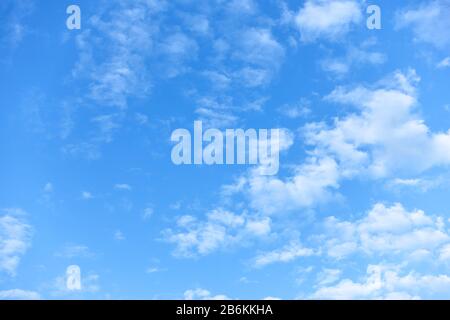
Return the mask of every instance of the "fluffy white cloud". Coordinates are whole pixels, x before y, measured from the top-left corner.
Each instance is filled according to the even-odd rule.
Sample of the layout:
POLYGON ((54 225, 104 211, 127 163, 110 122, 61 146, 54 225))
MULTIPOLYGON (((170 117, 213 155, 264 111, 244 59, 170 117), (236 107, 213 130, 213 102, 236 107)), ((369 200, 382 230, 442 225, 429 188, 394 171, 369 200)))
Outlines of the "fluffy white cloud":
POLYGON ((376 204, 364 217, 355 221, 342 221, 334 217, 327 218, 325 222, 325 236, 319 238, 325 242, 325 250, 329 256, 340 259, 356 252, 364 253, 369 255, 390 256, 414 257, 419 258, 418 253, 438 251, 441 246, 450 241, 450 237, 445 228, 444 220, 440 217, 432 217, 419 210, 407 211, 402 205, 398 204, 388 207, 382 204, 376 204))
POLYGON ((411 27, 415 33, 416 40, 430 43, 438 47, 447 47, 450 43, 450 35, 448 31, 450 28, 450 22, 448 18, 450 14, 450 0, 433 0, 421 5, 417 8, 403 11, 397 14, 397 25, 399 28, 406 27, 411 27))
POLYGON ((14 277, 21 258, 25 253, 31 244, 32 227, 26 223, 24 216, 26 214, 20 209, 4 209, 2 211, 3 215, 0 216, 0 270, 14 277))
POLYGON ((206 218, 203 222, 194 217, 188 215, 177 218, 177 230, 169 229, 164 230, 163 234, 165 241, 176 244, 174 255, 184 257, 190 257, 198 255, 205 255, 221 248, 228 247, 240 242, 253 238, 264 237, 270 234, 271 228, 270 226, 271 222, 269 218, 263 217, 259 218, 249 216, 245 213, 238 215, 222 209, 216 209, 208 213, 206 218))
POLYGON ((385 177, 394 173, 415 174, 420 173, 434 166, 450 164, 450 134, 446 132, 439 132, 433 133, 419 117, 415 111, 418 103, 415 92, 415 86, 419 79, 414 71, 410 71, 406 74, 398 72, 391 77, 380 82, 376 88, 357 87, 349 90, 342 88, 335 89, 328 97, 329 101, 355 106, 358 111, 343 118, 336 119, 331 127, 321 124, 311 124, 306 127, 306 137, 309 144, 315 148, 315 153, 327 156, 333 155, 340 166, 341 176, 348 177, 354 174, 368 174, 374 177, 385 177))
POLYGON ((308 0, 294 18, 294 21, 301 34, 301 39, 304 41, 313 41, 320 37, 324 37, 330 39, 335 39, 347 33, 353 24, 358 24, 362 19, 361 7, 359 1, 351 0, 308 0))
POLYGON ((409 299, 432 298, 434 294, 441 293, 450 294, 450 277, 446 275, 425 275, 414 272, 402 272, 402 266, 369 265, 365 279, 361 282, 355 282, 350 279, 345 279, 332 286, 322 286, 310 297, 316 299, 387 299, 391 300, 398 299, 409 299), (420 294, 424 295, 422 298, 420 294))
POLYGON ((354 109, 342 117, 335 118, 332 124, 318 123, 310 123, 303 127, 302 133, 308 147, 306 160, 302 164, 291 166, 293 173, 284 178, 260 176, 257 170, 251 171, 239 180, 240 186, 236 191, 242 191, 247 195, 252 208, 266 214, 288 211, 315 206, 319 203, 333 199, 341 181, 363 176, 375 179, 403 176, 414 176, 434 167, 441 167, 450 164, 450 132, 432 132, 419 116, 416 110, 418 103, 416 95, 416 86, 420 79, 413 69, 406 73, 398 72, 381 80, 371 87, 359 86, 348 89, 340 86, 327 96, 325 100, 333 103, 351 105, 354 109))
POLYGON ((310 158, 308 162, 297 167, 294 176, 284 180, 276 177, 261 176, 255 170, 251 173, 246 181, 247 185, 244 189, 251 200, 251 206, 255 209, 266 214, 278 213, 312 206, 318 203, 329 199, 333 194, 328 190, 337 188, 339 176, 338 166, 335 160, 331 158, 310 158))

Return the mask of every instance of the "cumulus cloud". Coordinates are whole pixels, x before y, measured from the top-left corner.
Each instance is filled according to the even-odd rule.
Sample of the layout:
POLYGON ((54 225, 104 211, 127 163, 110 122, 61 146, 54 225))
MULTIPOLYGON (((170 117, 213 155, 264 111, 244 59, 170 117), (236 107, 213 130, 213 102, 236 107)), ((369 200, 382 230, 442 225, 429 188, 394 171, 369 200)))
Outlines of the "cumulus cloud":
POLYGON ((290 211, 300 208, 306 208, 328 200, 333 196, 332 190, 338 188, 339 171, 338 166, 335 160, 331 158, 311 158, 306 163, 301 165, 296 168, 294 176, 283 180, 277 177, 260 176, 255 170, 250 174, 246 181, 245 193, 251 198, 251 205, 254 209, 262 212, 268 214, 290 211))
POLYGON ((433 298, 435 294, 440 293, 449 294, 450 277, 442 274, 434 275, 422 274, 415 272, 404 272, 401 266, 369 265, 364 280, 360 282, 356 282, 350 279, 345 279, 332 286, 321 286, 312 294, 311 298, 318 299, 382 299, 395 300, 400 299, 404 300, 409 299, 433 298))
POLYGON ((420 79, 412 69, 407 73, 398 72, 380 82, 377 88, 372 89, 360 86, 352 89, 337 88, 327 97, 329 101, 353 106, 357 108, 357 113, 353 113, 343 118, 336 119, 330 128, 323 124, 311 124, 306 127, 306 137, 310 145, 314 146, 315 152, 333 156, 339 163, 342 175, 349 176, 358 172, 368 174, 374 177, 386 177, 396 172, 414 174, 420 173, 434 166, 446 165, 450 163, 450 135, 446 132, 439 132, 433 133, 420 118, 415 110, 418 105, 415 86, 420 79))
POLYGON ((406 258, 419 252, 433 252, 437 255, 440 247, 450 241, 450 237, 446 230, 444 219, 440 217, 433 217, 420 210, 407 211, 400 203, 389 207, 378 203, 361 219, 354 221, 342 221, 334 217, 330 217, 325 220, 325 236, 321 237, 325 244, 325 250, 330 257, 341 259, 357 252, 372 256, 376 255, 385 257, 400 256, 406 258))
POLYGON ((294 17, 294 23, 300 32, 302 41, 314 41, 321 37, 334 40, 344 35, 350 30, 352 25, 360 23, 362 19, 362 13, 359 1, 349 0, 308 0, 294 17))
POLYGON ((257 171, 252 171, 241 178, 239 191, 244 192, 249 197, 251 208, 267 214, 290 211, 301 208, 308 208, 337 197, 337 192, 342 181, 362 176, 377 179, 401 175, 414 176, 434 167, 442 167, 450 164, 450 134, 446 132, 432 132, 420 117, 417 109, 419 104, 415 88, 420 80, 414 69, 407 72, 397 72, 379 81, 371 87, 361 86, 350 88, 339 87, 326 97, 324 101, 352 106, 353 110, 344 116, 335 118, 331 124, 316 122, 309 123, 303 127, 302 132, 307 148, 307 156, 303 163, 291 167, 293 174, 283 178, 260 176, 257 171))
POLYGON ((239 215, 223 209, 216 209, 209 212, 205 220, 203 221, 188 215, 182 216, 177 219, 177 229, 167 229, 163 231, 163 236, 165 241, 175 244, 176 248, 174 254, 181 257, 191 257, 199 255, 207 255, 219 249, 229 247, 245 240, 267 236, 271 230, 271 220, 266 217, 259 218, 250 216, 245 213, 239 215))

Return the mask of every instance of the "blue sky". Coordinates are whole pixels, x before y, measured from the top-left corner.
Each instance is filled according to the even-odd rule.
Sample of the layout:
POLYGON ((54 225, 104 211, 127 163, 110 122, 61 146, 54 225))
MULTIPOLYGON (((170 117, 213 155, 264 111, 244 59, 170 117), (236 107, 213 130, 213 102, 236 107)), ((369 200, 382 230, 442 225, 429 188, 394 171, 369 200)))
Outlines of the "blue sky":
POLYGON ((85 299, 273 299, 421 299, 450 298, 450 231, 449 227, 450 101, 450 4, 449 0, 397 1, 321 0, 291 1, 221 0, 60 1, 7 0, 0 3, 0 140, 0 298, 85 299), (214 129, 283 128, 279 174, 261 177, 256 166, 175 166, 171 160, 171 133, 180 127, 192 130, 195 119, 214 129), (81 8, 81 30, 66 29, 66 8, 74 3, 81 8), (81 291, 66 288, 66 268, 72 264, 81 267, 81 291), (366 26, 368 5, 381 7, 382 29, 370 31, 366 26))

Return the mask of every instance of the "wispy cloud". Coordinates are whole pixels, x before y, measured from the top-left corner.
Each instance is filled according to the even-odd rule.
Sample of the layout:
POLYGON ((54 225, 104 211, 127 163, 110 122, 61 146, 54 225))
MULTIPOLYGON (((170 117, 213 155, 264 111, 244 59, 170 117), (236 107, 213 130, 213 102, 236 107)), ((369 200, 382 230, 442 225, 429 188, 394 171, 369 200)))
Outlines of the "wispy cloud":
POLYGON ((25 217, 26 215, 22 209, 2 209, 0 217, 0 271, 6 272, 9 276, 15 276, 21 259, 31 245, 32 227, 26 222, 25 217))
POLYGON ((450 25, 448 18, 450 14, 449 0, 434 0, 421 3, 417 8, 405 10, 397 12, 397 28, 411 27, 415 36, 415 40, 432 44, 440 48, 447 47, 450 43, 450 36, 448 32, 450 25))

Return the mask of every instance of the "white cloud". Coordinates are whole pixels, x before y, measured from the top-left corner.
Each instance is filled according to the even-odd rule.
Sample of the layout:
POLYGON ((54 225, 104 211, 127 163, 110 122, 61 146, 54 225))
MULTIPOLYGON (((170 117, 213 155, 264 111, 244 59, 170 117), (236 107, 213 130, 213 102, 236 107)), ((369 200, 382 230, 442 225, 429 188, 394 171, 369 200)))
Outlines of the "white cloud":
POLYGON ((135 119, 138 124, 143 126, 148 124, 149 120, 149 117, 147 115, 140 113, 136 113, 135 115, 135 119))
POLYGON ((163 236, 165 241, 175 244, 176 248, 174 252, 175 256, 188 257, 192 257, 198 255, 206 255, 221 248, 226 248, 250 239, 268 236, 271 230, 271 220, 267 218, 248 217, 246 213, 238 215, 223 209, 215 209, 208 213, 205 221, 200 221, 196 218, 188 215, 177 218, 177 230, 167 229, 163 231, 163 236))
POLYGON ((89 142, 83 142, 79 143, 69 144, 63 147, 62 148, 62 152, 65 154, 73 156, 81 156, 85 157, 90 160, 95 160, 100 158, 101 154, 99 150, 99 148, 97 144, 89 142))
POLYGON ((151 273, 156 273, 162 271, 159 267, 149 267, 148 269, 147 267, 146 273, 153 274, 151 273))
POLYGON ((417 178, 409 179, 396 178, 388 182, 388 187, 393 188, 401 188, 403 189, 408 188, 414 191, 426 192, 442 184, 442 179, 438 178, 430 179, 417 178))
POLYGON ((30 225, 25 222, 24 213, 21 209, 5 209, 1 211, 5 214, 0 216, 0 271, 5 272, 11 276, 15 276, 21 258, 25 253, 31 244, 32 229, 30 225))
POLYGON ((43 191, 46 193, 52 193, 53 191, 53 187, 52 183, 48 182, 50 183, 48 183, 44 186, 43 191))
POLYGON ((41 298, 39 293, 32 291, 23 290, 19 289, 13 289, 9 290, 6 290, 0 291, 0 300, 40 300, 41 298))
POLYGON ((233 14, 252 14, 256 12, 257 10, 257 5, 254 0, 230 0, 227 5, 227 9, 233 14))
POLYGON ((360 47, 350 47, 347 51, 346 56, 339 58, 329 58, 322 60, 321 65, 324 71, 331 73, 336 76, 343 76, 349 73, 352 67, 366 64, 377 65, 383 64, 386 60, 386 56, 380 52, 372 51, 366 48, 360 47))
POLYGON ((450 237, 446 231, 444 221, 441 217, 432 217, 419 210, 407 211, 402 205, 398 204, 388 207, 382 204, 376 204, 364 217, 353 222, 340 220, 334 217, 326 218, 325 223, 325 236, 320 238, 325 242, 327 254, 332 257, 340 259, 358 251, 368 255, 391 256, 401 256, 405 258, 422 250, 432 251, 437 250, 444 244, 450 242, 450 237))
POLYGON ((442 168, 450 163, 450 132, 434 132, 426 125, 417 112, 418 102, 416 94, 416 87, 420 79, 414 70, 403 73, 398 71, 376 83, 371 87, 359 86, 348 89, 339 86, 324 99, 329 102, 348 105, 353 108, 342 117, 337 117, 330 125, 322 122, 309 123, 301 129, 307 149, 304 163, 290 166, 292 173, 280 178, 259 175, 257 170, 252 170, 240 178, 240 187, 232 192, 241 192, 248 197, 251 208, 265 214, 270 214, 314 207, 321 203, 340 198, 338 191, 341 182, 360 177, 375 179, 382 179, 407 175, 412 178, 434 167, 442 168))
POLYGON ((315 152, 327 156, 333 153, 341 168, 341 175, 349 177, 356 173, 364 173, 376 177, 386 177, 396 172, 405 173, 420 173, 434 166, 444 165, 450 163, 450 135, 446 133, 432 133, 415 112, 415 108, 418 104, 415 93, 415 86, 419 79, 413 70, 406 74, 398 72, 378 84, 379 88, 371 89, 359 87, 350 90, 339 88, 333 91, 328 97, 328 101, 352 105, 356 107, 359 113, 353 113, 343 118, 336 119, 333 126, 329 128, 322 124, 311 124, 306 127, 306 136, 309 144, 315 147, 315 152))
POLYGON ((184 299, 187 300, 231 300, 225 295, 218 295, 212 296, 210 292, 209 291, 205 289, 198 288, 196 289, 192 289, 185 291, 184 295, 184 299))
POLYGON ((149 219, 154 213, 154 209, 152 207, 148 207, 144 209, 143 215, 143 219, 149 219))
POLYGON ((431 298, 438 293, 450 293, 449 284, 450 286, 450 277, 446 275, 425 275, 414 272, 402 273, 402 266, 369 265, 365 279, 361 282, 355 282, 349 279, 343 280, 333 286, 322 286, 310 297, 316 299, 416 299, 420 299, 421 293, 426 298, 431 298))
POLYGON ((93 197, 91 193, 86 191, 84 191, 81 193, 82 199, 87 200, 89 200, 93 198, 93 197))
POLYGON ((440 250, 439 255, 439 259, 440 261, 444 261, 446 262, 450 261, 450 244, 445 244, 440 250))
POLYGON ((174 34, 170 35, 165 39, 161 45, 161 50, 163 55, 163 59, 167 59, 166 68, 166 76, 170 78, 175 77, 189 70, 187 66, 186 66, 185 62, 197 57, 198 46, 195 40, 183 33, 179 32, 174 34))
POLYGON ((127 191, 131 191, 132 189, 132 187, 130 185, 126 184, 116 184, 114 187, 115 189, 120 190, 127 191))
POLYGON ((317 281, 319 286, 324 286, 332 284, 336 282, 340 279, 342 272, 342 270, 336 269, 323 269, 317 276, 317 281))
POLYGON ((381 272, 380 267, 376 266, 369 266, 367 270, 367 277, 364 283, 356 283, 351 280, 347 279, 343 280, 336 285, 331 287, 321 287, 313 294, 312 298, 319 299, 363 299, 368 298, 378 293, 381 289, 383 285, 381 278, 381 272))
POLYGON ((123 235, 122 231, 118 230, 114 233, 114 239, 118 241, 122 241, 126 239, 124 233, 123 235))
POLYGON ((275 68, 279 66, 285 54, 285 51, 283 47, 274 37, 270 29, 258 28, 250 28, 245 30, 239 35, 236 49, 233 56, 237 59, 245 62, 263 67, 270 67, 275 68))
POLYGON ((274 177, 261 176, 255 172, 251 173, 247 179, 246 193, 251 198, 251 206, 255 209, 267 214, 290 211, 299 208, 305 208, 329 199, 333 196, 328 190, 338 188, 338 176, 339 178, 338 166, 334 159, 330 158, 316 159, 310 158, 308 162, 297 167, 294 176, 285 180, 274 177))
POLYGON ((164 10, 164 1, 148 1, 140 0, 130 4, 120 3, 112 10, 100 8, 99 13, 87 19, 81 32, 76 39, 76 43, 79 49, 79 58, 72 72, 75 77, 89 80, 88 97, 100 104, 115 106, 121 108, 127 107, 129 97, 139 97, 146 96, 149 92, 151 87, 144 61, 154 52, 153 47, 158 29, 154 15, 164 10))
POLYGON ((346 34, 350 29, 352 25, 360 23, 362 19, 361 7, 359 1, 349 0, 308 0, 299 11, 294 18, 294 22, 301 34, 302 41, 313 41, 322 37, 334 40, 346 34))
POLYGON ((281 263, 279 262, 285 263, 290 262, 300 257, 306 257, 314 255, 314 250, 305 247, 297 242, 293 242, 288 245, 280 249, 273 251, 264 253, 257 256, 254 260, 254 267, 263 267, 275 263, 281 263))
POLYGON ((230 75, 224 72, 217 71, 211 70, 210 70, 202 72, 203 76, 207 78, 212 84, 214 88, 221 90, 226 89, 230 86, 232 80, 231 79, 230 75))
POLYGON ((4 14, 3 24, 0 28, 0 46, 13 50, 17 48, 23 40, 25 36, 33 33, 27 20, 35 12, 35 3, 31 0, 22 0, 18 1, 5 1, 0 7, 4 14))
POLYGON ((119 123, 122 117, 118 112, 117 114, 105 114, 97 116, 91 119, 91 122, 95 124, 98 128, 98 132, 92 140, 97 143, 108 143, 112 142, 113 138, 113 134, 121 127, 119 123))
POLYGON ((284 105, 277 110, 279 113, 286 117, 291 119, 295 119, 308 116, 311 112, 311 108, 310 104, 312 103, 306 99, 300 99, 297 103, 284 105))
POLYGON ((232 103, 231 99, 227 98, 221 99, 217 97, 213 97, 212 96, 199 98, 197 101, 198 106, 195 111, 196 115, 200 118, 197 120, 202 120, 206 126, 214 128, 218 128, 231 127, 237 122, 239 118, 233 114, 233 110, 232 103))
POLYGON ((235 73, 236 78, 246 87, 251 88, 259 87, 268 84, 271 79, 271 73, 269 70, 258 68, 245 67, 235 73))
POLYGON ((159 21, 156 17, 162 14, 166 8, 167 2, 163 0, 159 1, 138 0, 133 2, 109 1, 99 6, 93 16, 83 16, 83 28, 78 33, 67 33, 66 37, 74 36, 75 45, 78 49, 78 57, 72 69, 72 77, 78 93, 76 97, 67 98, 74 107, 70 107, 70 113, 63 122, 66 139, 74 125, 71 114, 75 114, 81 106, 89 105, 94 107, 103 106, 109 106, 116 107, 116 113, 104 115, 94 115, 89 121, 96 125, 95 129, 89 131, 77 141, 69 143, 62 148, 63 152, 69 155, 82 156, 94 161, 101 157, 100 144, 112 142, 114 135, 124 121, 129 100, 133 98, 138 99, 146 98, 150 94, 153 83, 153 74, 163 74, 163 72, 152 72, 156 64, 148 62, 153 60, 162 61, 158 54, 162 53, 161 39, 168 38, 160 36, 159 21))
POLYGON ((209 34, 211 30, 210 23, 207 17, 203 15, 197 14, 188 14, 183 16, 184 20, 190 31, 200 35, 207 35, 209 34))
POLYGON ((446 58, 439 62, 437 66, 439 68, 446 68, 450 67, 450 57, 446 57, 446 58))
POLYGON ((93 257, 94 255, 87 246, 83 245, 72 244, 68 244, 61 249, 63 250, 58 251, 55 255, 59 257, 70 258, 68 259, 75 258, 86 258, 93 257))
POLYGON ((274 301, 281 300, 281 298, 270 296, 264 298, 261 300, 270 301, 274 301))
POLYGON ((448 18, 450 14, 450 0, 435 0, 420 4, 418 8, 402 11, 397 14, 397 28, 407 27, 411 27, 415 33, 416 40, 433 44, 438 47, 447 47, 450 43, 450 35, 448 31, 450 28, 450 22, 448 18))

